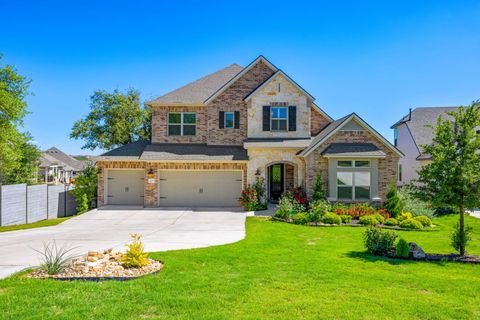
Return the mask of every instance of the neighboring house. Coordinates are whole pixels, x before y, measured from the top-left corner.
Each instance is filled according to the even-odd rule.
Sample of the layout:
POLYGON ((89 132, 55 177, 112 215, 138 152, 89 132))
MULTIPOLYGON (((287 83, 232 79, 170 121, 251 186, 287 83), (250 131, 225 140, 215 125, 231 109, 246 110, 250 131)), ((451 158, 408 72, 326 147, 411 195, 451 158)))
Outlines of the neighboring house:
POLYGON ((421 146, 431 144, 433 140, 434 136, 431 126, 435 126, 439 116, 446 118, 453 118, 446 113, 458 111, 458 107, 420 107, 413 110, 410 109, 409 113, 390 127, 394 130, 394 144, 404 155, 399 162, 397 182, 398 185, 406 184, 418 178, 417 170, 430 161, 430 155, 423 153, 421 146))
POLYGON ((305 187, 308 197, 312 197, 317 171, 323 175, 324 187, 330 199, 336 201, 379 201, 384 198, 388 183, 396 181, 397 166, 401 153, 397 149, 356 114, 352 113, 335 121, 313 102, 314 98, 287 75, 261 55, 245 68, 234 64, 202 78, 147 103, 152 110, 152 139, 129 144, 108 152, 96 158, 99 169, 98 198, 99 206, 107 204, 142 205, 147 207, 168 206, 235 206, 243 189, 260 177, 265 179, 268 199, 276 202, 282 193, 296 187, 305 187))
POLYGON ((71 157, 55 147, 52 147, 41 154, 40 160, 39 171, 42 180, 46 183, 70 183, 72 178, 74 178, 78 172, 82 171, 84 167, 84 163, 71 157))

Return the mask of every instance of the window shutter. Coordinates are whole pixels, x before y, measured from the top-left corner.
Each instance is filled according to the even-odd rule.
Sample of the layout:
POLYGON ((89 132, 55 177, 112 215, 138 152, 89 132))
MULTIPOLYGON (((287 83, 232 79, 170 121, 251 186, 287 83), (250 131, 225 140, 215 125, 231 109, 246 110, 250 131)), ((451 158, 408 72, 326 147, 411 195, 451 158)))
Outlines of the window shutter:
POLYGON ((288 131, 296 131, 296 106, 289 106, 288 109, 288 131))
POLYGON ((239 111, 235 111, 234 114, 234 127, 235 129, 239 129, 240 121, 240 113, 239 111))
POLYGON ((225 118, 224 115, 225 112, 223 111, 219 111, 219 127, 220 129, 224 129, 225 126, 224 121, 225 118))
POLYGON ((270 131, 270 106, 263 106, 263 131, 270 131))

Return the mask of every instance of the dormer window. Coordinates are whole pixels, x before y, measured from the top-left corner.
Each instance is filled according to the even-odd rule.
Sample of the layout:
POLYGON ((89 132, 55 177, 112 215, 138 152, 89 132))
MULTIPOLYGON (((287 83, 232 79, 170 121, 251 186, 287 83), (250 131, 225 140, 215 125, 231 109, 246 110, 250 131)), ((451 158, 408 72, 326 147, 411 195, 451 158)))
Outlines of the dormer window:
POLYGON ((288 108, 286 107, 271 107, 271 130, 274 131, 287 131, 288 115, 288 108))

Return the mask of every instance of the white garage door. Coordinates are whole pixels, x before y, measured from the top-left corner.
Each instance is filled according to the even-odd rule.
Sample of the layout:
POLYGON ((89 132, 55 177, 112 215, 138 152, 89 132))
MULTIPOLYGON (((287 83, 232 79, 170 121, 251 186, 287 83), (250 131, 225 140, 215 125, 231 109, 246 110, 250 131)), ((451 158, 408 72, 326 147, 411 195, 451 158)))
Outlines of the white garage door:
POLYGON ((107 204, 124 205, 143 205, 144 203, 143 193, 144 187, 144 170, 107 170, 107 204))
POLYGON ((159 182, 160 206, 197 207, 206 206, 204 207, 229 206, 239 206, 238 199, 240 197, 242 189, 242 171, 159 171, 159 182))

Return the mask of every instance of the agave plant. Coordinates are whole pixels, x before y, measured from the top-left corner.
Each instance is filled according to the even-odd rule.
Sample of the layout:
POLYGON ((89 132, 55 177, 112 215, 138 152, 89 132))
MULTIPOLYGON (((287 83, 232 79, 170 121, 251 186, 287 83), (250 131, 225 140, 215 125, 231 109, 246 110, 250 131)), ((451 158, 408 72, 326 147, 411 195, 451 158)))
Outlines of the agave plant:
POLYGON ((42 255, 40 269, 44 271, 50 275, 57 274, 63 272, 65 268, 75 256, 71 253, 76 248, 65 245, 59 247, 54 239, 52 242, 43 244, 43 249, 39 250, 33 249, 42 255))

